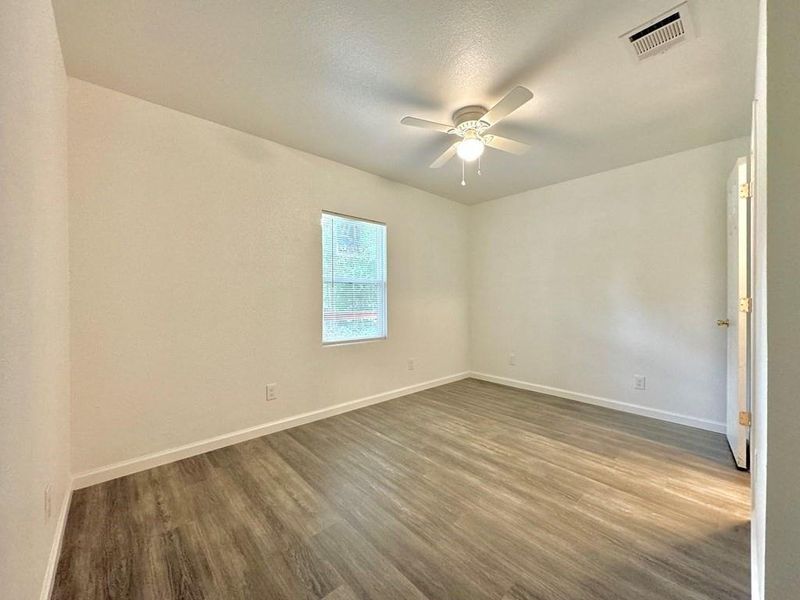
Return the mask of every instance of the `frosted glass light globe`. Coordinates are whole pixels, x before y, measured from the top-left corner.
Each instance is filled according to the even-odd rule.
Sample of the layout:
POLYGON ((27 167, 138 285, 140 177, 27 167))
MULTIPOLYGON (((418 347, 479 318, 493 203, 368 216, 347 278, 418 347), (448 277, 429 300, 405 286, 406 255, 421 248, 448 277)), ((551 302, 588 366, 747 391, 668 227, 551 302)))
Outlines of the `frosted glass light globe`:
POLYGON ((472 162, 481 156, 484 151, 484 143, 480 138, 473 134, 472 136, 466 136, 459 144, 457 148, 457 155, 463 160, 467 162, 472 162))

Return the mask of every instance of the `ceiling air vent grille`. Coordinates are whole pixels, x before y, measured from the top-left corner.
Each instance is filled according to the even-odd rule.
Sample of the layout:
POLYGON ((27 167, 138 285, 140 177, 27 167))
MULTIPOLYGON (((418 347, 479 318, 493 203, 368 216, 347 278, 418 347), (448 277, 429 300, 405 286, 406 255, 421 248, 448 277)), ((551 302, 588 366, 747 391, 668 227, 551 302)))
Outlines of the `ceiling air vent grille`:
POLYGON ((621 38, 637 60, 641 60, 662 52, 693 36, 693 32, 686 3, 683 3, 625 34, 621 38))

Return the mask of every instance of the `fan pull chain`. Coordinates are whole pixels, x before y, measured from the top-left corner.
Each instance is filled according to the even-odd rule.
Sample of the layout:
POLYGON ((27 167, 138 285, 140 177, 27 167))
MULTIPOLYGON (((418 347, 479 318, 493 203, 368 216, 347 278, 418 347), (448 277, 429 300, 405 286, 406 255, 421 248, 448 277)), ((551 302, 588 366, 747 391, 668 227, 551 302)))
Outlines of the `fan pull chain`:
POLYGON ((477 170, 477 175, 480 176, 481 174, 481 158, 479 155, 478 159, 477 170))
POLYGON ((462 177, 461 184, 462 186, 466 186, 465 175, 465 162, 466 161, 462 160, 462 177))

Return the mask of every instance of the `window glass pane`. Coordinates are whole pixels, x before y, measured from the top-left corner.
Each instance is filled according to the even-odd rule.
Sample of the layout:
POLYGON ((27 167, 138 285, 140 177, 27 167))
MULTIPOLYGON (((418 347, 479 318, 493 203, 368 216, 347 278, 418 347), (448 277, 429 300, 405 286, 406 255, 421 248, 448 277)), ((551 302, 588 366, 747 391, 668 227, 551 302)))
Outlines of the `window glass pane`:
POLYGON ((386 227, 382 224, 323 212, 322 219, 323 301, 323 342, 327 343, 382 338, 386 336, 386 227))

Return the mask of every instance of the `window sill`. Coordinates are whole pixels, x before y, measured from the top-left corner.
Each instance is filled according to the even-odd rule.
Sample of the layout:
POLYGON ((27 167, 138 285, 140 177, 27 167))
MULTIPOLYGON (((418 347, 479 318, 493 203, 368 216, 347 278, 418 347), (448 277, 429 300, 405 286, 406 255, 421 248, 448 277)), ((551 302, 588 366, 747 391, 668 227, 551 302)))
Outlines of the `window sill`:
POLYGON ((332 342, 322 342, 322 347, 331 347, 351 345, 357 345, 374 342, 378 342, 387 340, 388 336, 382 336, 384 337, 369 338, 365 339, 353 340, 347 340, 332 342))

